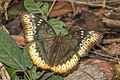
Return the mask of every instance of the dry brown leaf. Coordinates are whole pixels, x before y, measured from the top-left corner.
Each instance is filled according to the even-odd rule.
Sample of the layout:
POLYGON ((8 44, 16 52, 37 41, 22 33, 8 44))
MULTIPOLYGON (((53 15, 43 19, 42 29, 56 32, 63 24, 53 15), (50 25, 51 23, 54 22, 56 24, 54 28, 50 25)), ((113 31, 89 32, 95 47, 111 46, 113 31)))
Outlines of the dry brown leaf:
POLYGON ((111 53, 112 56, 115 56, 120 55, 120 46, 118 44, 114 43, 108 47, 108 52, 111 53))
POLYGON ((105 72, 106 75, 107 73, 108 80, 112 80, 112 78, 114 74, 113 70, 113 66, 108 62, 103 60, 93 59, 89 61, 91 65, 95 65, 99 67, 99 68, 105 72))
MULTIPOLYGON (((0 73, 2 77, 2 80, 10 80, 10 77, 4 65, 0 62, 0 73)), ((0 80, 1 80, 1 79, 0 78, 0 80)))
POLYGON ((113 66, 109 63, 105 61, 96 59, 89 59, 88 61, 84 62, 84 63, 79 65, 78 69, 66 77, 65 78, 64 80, 112 80, 113 74, 114 74, 113 70, 113 66))
POLYGON ((12 38, 16 41, 19 46, 21 46, 25 45, 25 41, 23 36, 13 35, 12 34, 12 38))
POLYGON ((69 2, 61 1, 60 2, 56 2, 51 11, 49 15, 49 17, 54 17, 62 15, 68 13, 72 11, 72 7, 70 3, 69 2))
POLYGON ((8 33, 9 35, 9 32, 4 25, 0 23, 0 29, 1 29, 8 33))

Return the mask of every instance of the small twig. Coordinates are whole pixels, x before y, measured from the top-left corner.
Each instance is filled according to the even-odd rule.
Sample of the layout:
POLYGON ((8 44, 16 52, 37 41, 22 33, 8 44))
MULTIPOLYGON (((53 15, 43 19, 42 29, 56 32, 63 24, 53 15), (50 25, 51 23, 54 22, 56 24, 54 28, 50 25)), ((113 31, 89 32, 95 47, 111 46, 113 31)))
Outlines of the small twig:
POLYGON ((110 54, 112 53, 108 52, 108 50, 103 46, 99 44, 97 44, 97 46, 107 53, 110 54))
POLYGON ((51 6, 47 15, 47 17, 50 13, 52 9, 55 4, 56 0, 54 0, 51 6))
POLYGON ((100 53, 95 52, 91 52, 97 55, 99 56, 94 56, 92 55, 88 56, 91 58, 104 60, 112 62, 118 63, 118 59, 114 58, 111 58, 107 56, 100 53))
POLYGON ((116 43, 120 43, 120 38, 115 38, 111 39, 103 39, 103 44, 110 44, 114 42, 116 43))
MULTIPOLYGON (((103 46, 99 44, 97 46, 101 48, 104 52, 109 53, 107 55, 101 54, 99 53, 99 54, 99 55, 113 59, 117 61, 120 61, 120 59, 113 57, 112 57, 110 52, 108 52, 108 50, 103 46)), ((94 54, 98 54, 98 53, 96 53, 94 54)))
MULTIPOLYGON (((84 0, 80 1, 82 0, 71 0, 72 2, 79 3, 86 2, 87 3, 88 2, 94 4, 102 4, 102 0, 94 1, 90 0, 92 1, 88 0, 90 1, 84 0)), ((120 0, 113 0, 115 1, 109 0, 110 1, 107 0, 106 2, 107 4, 118 3, 120 2, 120 0)), ((34 0, 37 1, 55 1, 53 0, 34 0)), ((70 1, 68 0, 55 0, 58 1, 70 1)))
POLYGON ((6 27, 5 25, 4 27, 4 25, 0 23, 0 29, 1 29, 8 33, 9 35, 9 32, 6 27))
POLYGON ((115 58, 109 55, 102 54, 97 52, 90 51, 90 52, 103 57, 114 59, 115 58))
POLYGON ((75 9, 73 1, 69 0, 71 3, 73 10, 74 16, 75 14, 75 9))
MULTIPOLYGON (((102 2, 97 2, 93 1, 95 2, 91 1, 93 2, 89 1, 91 2, 77 0, 72 0, 72 3, 83 4, 83 5, 87 5, 95 7, 101 7, 102 8, 103 4, 102 6, 102 2)), ((107 9, 109 9, 119 12, 120 10, 119 8, 109 7, 111 6, 106 6, 107 9)), ((37 1, 55 1, 53 0, 34 0, 37 1)), ((115 3, 115 1, 110 2, 112 1, 110 1, 105 2, 108 3, 112 3, 110 4, 115 3)), ((70 1, 68 0, 55 0, 58 1, 70 1)), ((120 1, 118 0, 116 0, 116 4, 117 3, 120 3, 120 1)))
POLYGON ((54 74, 55 74, 53 71, 52 73, 48 73, 43 76, 42 79, 43 80, 45 80, 54 74))
POLYGON ((106 8, 106 0, 103 0, 102 4, 102 8, 106 8))
POLYGON ((117 28, 115 27, 120 28, 120 21, 118 20, 114 20, 106 18, 102 18, 102 22, 106 24, 108 27, 112 27, 112 28, 114 27, 117 28))

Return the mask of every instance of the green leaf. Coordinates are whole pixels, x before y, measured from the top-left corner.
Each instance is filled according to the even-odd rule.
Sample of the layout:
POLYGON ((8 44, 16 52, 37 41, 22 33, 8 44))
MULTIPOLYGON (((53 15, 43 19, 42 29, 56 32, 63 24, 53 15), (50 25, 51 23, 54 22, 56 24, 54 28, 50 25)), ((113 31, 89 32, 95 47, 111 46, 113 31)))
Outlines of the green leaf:
POLYGON ((65 80, 60 76, 52 75, 54 76, 52 76, 46 80, 65 80))
POLYGON ((40 72, 42 71, 37 71, 38 68, 35 66, 31 69, 30 74, 33 80, 36 80, 43 75, 44 71, 40 72))
POLYGON ((46 2, 44 2, 43 7, 42 5, 41 9, 44 14, 47 14, 49 10, 49 4, 46 2))
POLYGON ((11 36, 7 34, 7 33, 0 29, 0 61, 9 66, 16 69, 20 70, 24 70, 25 69, 24 60, 23 54, 21 52, 18 46, 15 41, 11 38, 11 36))
POLYGON ((39 78, 44 74, 41 72, 37 72, 33 74, 33 79, 37 80, 39 78))
POLYGON ((31 68, 33 65, 32 61, 30 59, 28 51, 28 45, 26 43, 23 54, 25 59, 25 63, 26 67, 31 68))
POLYGON ((24 4, 25 8, 28 12, 34 13, 38 13, 47 14, 48 13, 49 5, 47 2, 42 3, 44 2, 36 2, 33 0, 24 0, 24 4))
POLYGON ((16 70, 15 69, 10 67, 6 67, 11 79, 11 80, 15 80, 16 74, 16 70))
POLYGON ((65 26, 64 22, 58 19, 56 19, 52 18, 48 20, 49 25, 52 26, 52 27, 58 35, 60 34, 65 35, 69 32, 68 31, 65 27, 65 26))

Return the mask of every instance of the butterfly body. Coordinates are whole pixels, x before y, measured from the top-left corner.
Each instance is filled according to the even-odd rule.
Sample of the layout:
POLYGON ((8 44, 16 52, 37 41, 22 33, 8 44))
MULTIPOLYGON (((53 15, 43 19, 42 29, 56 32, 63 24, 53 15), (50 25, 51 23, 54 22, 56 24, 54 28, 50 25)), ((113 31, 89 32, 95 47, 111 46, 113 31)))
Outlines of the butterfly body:
POLYGON ((20 18, 22 23, 24 27, 24 32, 26 41, 29 43, 29 49, 28 47, 30 57, 33 63, 38 67, 44 69, 48 69, 58 73, 62 73, 66 72, 71 69, 76 65, 77 65, 78 61, 79 61, 79 57, 81 57, 84 55, 86 55, 93 46, 94 45, 100 42, 102 38, 102 35, 99 33, 95 31, 81 31, 79 30, 71 32, 65 35, 59 34, 58 35, 50 25, 49 27, 49 24, 41 18, 37 16, 27 12, 23 12, 20 18))

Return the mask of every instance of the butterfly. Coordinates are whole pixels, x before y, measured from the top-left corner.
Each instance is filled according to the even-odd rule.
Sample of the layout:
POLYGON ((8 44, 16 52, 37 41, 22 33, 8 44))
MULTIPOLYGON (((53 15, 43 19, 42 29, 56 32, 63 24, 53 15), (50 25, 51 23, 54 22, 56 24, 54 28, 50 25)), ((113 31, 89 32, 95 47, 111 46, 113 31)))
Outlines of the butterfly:
POLYGON ((91 30, 87 31, 81 30, 72 31, 65 35, 59 34, 57 34, 53 28, 53 27, 50 26, 45 20, 38 16, 34 14, 27 12, 22 12, 20 16, 20 18, 21 22, 24 27, 24 36, 26 40, 29 44, 28 51, 31 59, 34 65, 35 65, 39 68, 43 69, 47 69, 53 71, 57 73, 64 73, 70 70, 74 67, 76 66, 79 61, 80 57, 81 57, 87 54, 94 45, 100 43, 101 39, 102 41, 102 36, 99 32, 91 30))

